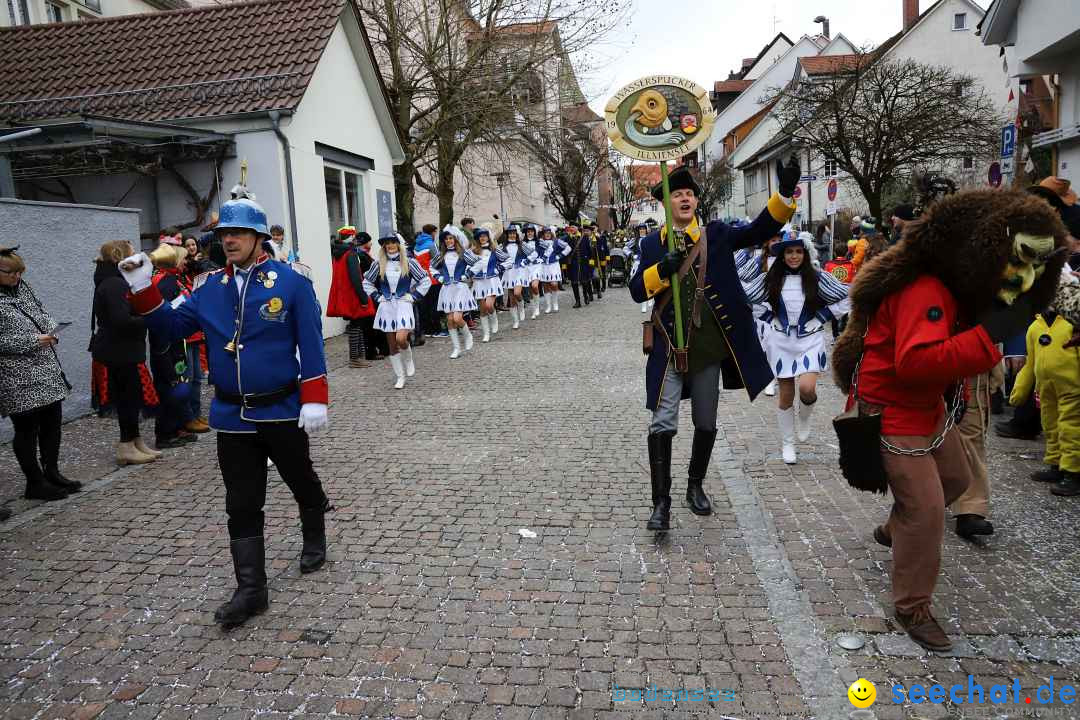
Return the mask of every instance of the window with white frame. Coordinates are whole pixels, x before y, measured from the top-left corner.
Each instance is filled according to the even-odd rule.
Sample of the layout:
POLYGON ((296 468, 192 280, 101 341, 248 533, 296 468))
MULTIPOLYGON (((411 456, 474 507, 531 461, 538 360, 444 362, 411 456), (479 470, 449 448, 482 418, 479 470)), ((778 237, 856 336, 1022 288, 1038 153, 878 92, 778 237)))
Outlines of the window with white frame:
POLYGON ((953 20, 953 30, 967 30, 967 13, 955 13, 953 20))
POLYGON ((757 178, 758 171, 756 167, 751 171, 744 173, 745 192, 748 194, 756 192, 757 178))
POLYGON ((50 23, 58 23, 64 21, 64 10, 63 6, 52 2, 46 2, 45 7, 46 21, 50 23))
POLYGON ((337 229, 345 225, 352 225, 359 231, 366 230, 364 215, 363 176, 355 172, 327 164, 324 167, 324 180, 330 235, 336 235, 337 229))
POLYGON ((823 175, 830 178, 838 175, 838 165, 836 160, 826 159, 824 162, 823 175))

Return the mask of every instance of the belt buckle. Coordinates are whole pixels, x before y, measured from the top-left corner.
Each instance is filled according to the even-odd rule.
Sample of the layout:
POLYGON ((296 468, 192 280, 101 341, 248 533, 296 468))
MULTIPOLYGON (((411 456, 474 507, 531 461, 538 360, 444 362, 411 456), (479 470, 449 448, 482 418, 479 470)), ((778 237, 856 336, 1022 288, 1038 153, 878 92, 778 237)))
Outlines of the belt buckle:
POLYGON ((248 398, 252 396, 245 394, 241 394, 241 404, 244 409, 255 409, 254 407, 248 404, 248 398))

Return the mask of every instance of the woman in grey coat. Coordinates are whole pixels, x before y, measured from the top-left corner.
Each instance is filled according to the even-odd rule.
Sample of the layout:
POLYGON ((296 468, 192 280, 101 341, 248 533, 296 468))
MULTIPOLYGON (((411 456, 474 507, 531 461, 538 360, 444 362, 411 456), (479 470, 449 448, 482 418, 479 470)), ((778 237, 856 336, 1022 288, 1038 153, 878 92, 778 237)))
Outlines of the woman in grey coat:
POLYGON ((14 247, 0 247, 0 416, 10 416, 14 427, 13 450, 27 481, 25 498, 50 501, 63 498, 81 488, 81 484, 67 479, 61 474, 58 465, 61 436, 61 405, 70 388, 62 370, 56 350, 58 323, 46 312, 28 284, 21 279, 26 266, 14 247))

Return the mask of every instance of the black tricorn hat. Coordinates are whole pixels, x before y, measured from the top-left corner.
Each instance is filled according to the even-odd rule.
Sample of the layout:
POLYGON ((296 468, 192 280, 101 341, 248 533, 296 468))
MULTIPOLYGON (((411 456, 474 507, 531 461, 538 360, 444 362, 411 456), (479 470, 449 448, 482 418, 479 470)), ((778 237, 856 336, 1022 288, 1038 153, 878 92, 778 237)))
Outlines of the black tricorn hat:
MULTIPOLYGON (((696 196, 700 196, 702 192, 701 188, 687 168, 683 165, 672 172, 669 176, 669 189, 671 193, 677 190, 689 189, 693 191, 696 196)), ((663 197, 663 183, 661 182, 652 188, 651 194, 656 199, 662 201, 663 197)))

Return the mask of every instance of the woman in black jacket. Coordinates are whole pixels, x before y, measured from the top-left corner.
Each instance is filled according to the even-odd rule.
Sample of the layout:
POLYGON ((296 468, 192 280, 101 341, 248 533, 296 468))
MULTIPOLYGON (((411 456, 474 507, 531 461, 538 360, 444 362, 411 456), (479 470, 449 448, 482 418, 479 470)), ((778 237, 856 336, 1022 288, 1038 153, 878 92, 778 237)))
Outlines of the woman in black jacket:
POLYGON ((118 262, 135 253, 128 241, 110 241, 101 246, 94 276, 95 290, 93 305, 93 317, 96 329, 90 345, 93 359, 107 367, 109 393, 116 408, 120 430, 120 437, 116 457, 120 465, 145 463, 156 459, 160 453, 147 447, 140 438, 139 419, 142 403, 142 385, 139 368, 146 358, 146 328, 143 319, 132 312, 127 298, 129 287, 117 268, 118 262))

